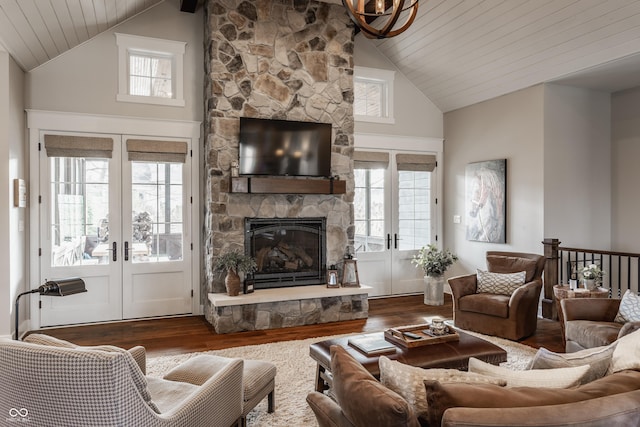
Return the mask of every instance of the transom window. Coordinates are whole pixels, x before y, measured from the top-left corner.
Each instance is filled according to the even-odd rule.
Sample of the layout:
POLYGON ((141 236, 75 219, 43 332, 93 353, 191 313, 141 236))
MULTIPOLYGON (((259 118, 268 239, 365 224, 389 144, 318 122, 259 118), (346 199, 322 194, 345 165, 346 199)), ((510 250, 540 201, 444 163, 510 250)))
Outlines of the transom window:
POLYGON ((394 71, 361 67, 356 66, 354 72, 354 112, 355 120, 360 121, 387 123, 391 124, 395 122, 393 114, 393 85, 395 72, 394 71))
POLYGON ((183 89, 183 60, 186 44, 181 42, 120 34, 116 33, 119 56, 119 82, 117 100, 123 102, 132 102, 158 104, 176 106, 184 106, 183 89))
POLYGON ((132 52, 129 56, 129 95, 150 96, 165 98, 173 98, 172 81, 172 57, 155 56, 151 54, 137 53, 132 52))

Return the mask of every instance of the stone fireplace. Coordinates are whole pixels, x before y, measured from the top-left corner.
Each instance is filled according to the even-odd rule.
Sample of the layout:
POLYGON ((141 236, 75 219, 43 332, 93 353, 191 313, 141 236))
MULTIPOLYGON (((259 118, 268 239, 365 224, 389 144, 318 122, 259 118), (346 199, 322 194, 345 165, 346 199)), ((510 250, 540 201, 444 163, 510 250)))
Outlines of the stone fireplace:
POLYGON ((245 252, 256 259, 257 269, 254 275, 255 289, 322 284, 325 283, 326 222, 325 218, 282 219, 278 218, 246 218, 245 223, 245 252))
MULTIPOLYGON (((223 277, 212 270, 213 260, 222 252, 235 249, 245 251, 245 218, 278 219, 322 218, 325 222, 326 248, 324 260, 318 256, 318 269, 324 271, 327 265, 336 264, 352 250, 354 233, 353 208, 354 189, 352 163, 353 145, 353 26, 343 6, 308 0, 206 0, 205 5, 205 113, 204 186, 204 247, 202 295, 206 314, 212 310, 207 294, 224 292, 223 277), (230 166, 238 157, 239 117, 250 117, 332 123, 331 174, 346 181, 346 194, 239 194, 230 192, 230 166)), ((311 286, 301 286, 290 290, 294 292, 311 286)))

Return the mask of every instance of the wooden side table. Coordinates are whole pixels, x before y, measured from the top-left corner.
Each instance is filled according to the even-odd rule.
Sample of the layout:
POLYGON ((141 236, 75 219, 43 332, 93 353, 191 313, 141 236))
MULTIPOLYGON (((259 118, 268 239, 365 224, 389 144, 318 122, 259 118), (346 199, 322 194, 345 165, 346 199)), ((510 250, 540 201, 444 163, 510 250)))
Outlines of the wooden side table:
POLYGON ((609 294, 609 289, 600 287, 593 290, 582 289, 584 288, 571 289, 568 285, 562 285, 558 284, 553 287, 554 297, 555 297, 558 316, 561 326, 561 334, 563 342, 566 344, 565 339, 564 318, 560 300, 567 298, 608 298, 609 294))

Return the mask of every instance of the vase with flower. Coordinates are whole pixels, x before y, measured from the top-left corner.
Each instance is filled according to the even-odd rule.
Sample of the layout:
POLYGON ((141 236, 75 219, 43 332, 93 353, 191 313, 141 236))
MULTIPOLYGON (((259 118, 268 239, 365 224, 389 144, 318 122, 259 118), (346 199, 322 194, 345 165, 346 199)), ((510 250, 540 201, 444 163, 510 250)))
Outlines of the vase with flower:
POLYGON ((431 244, 420 249, 417 255, 414 256, 411 261, 417 267, 421 267, 425 275, 424 280, 426 285, 424 299, 424 304, 429 305, 444 305, 444 272, 459 258, 448 250, 439 250, 435 245, 431 244))
POLYGON ((597 288, 601 284, 604 273, 601 269, 597 264, 592 263, 582 268, 580 272, 582 279, 583 287, 588 290, 593 290, 597 288))

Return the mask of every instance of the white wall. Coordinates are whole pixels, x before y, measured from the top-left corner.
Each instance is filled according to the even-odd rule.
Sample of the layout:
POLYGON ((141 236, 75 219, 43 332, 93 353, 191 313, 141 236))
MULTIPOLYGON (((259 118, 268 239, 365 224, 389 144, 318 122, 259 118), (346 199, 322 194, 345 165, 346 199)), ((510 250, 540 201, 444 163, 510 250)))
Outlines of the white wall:
POLYGON ((559 238, 563 246, 607 250, 611 249, 611 118, 610 97, 608 93, 547 83, 544 93, 544 237, 559 238))
POLYGON ((203 24, 204 20, 202 8, 195 14, 179 12, 179 1, 166 1, 137 16, 36 68, 27 75, 26 100, 27 108, 43 110, 171 119, 201 121, 203 116, 203 24), (184 58, 184 95, 186 104, 184 108, 157 105, 116 102, 116 96, 118 88, 118 53, 114 32, 186 42, 186 50, 184 58))
POLYGON ((537 86, 444 114, 444 132, 445 136, 444 151, 444 225, 445 247, 452 249, 461 259, 452 268, 451 275, 473 272, 477 268, 485 268, 485 253, 489 250, 514 251, 542 253, 544 207, 543 142, 543 86, 537 86), (468 163, 503 158, 507 158, 507 244, 484 243, 466 240, 465 215, 465 168, 468 163), (461 215, 461 224, 453 224, 453 215, 461 215))
POLYGON ((443 116, 441 111, 408 80, 389 60, 380 53, 372 42, 360 34, 355 37, 354 58, 354 65, 396 71, 394 86, 394 108, 395 124, 381 124, 355 121, 355 133, 366 134, 393 135, 439 138, 443 138, 443 116))
POLYGON ((612 224, 612 247, 618 251, 640 253, 640 228, 637 220, 640 209, 640 199, 637 195, 640 182, 640 168, 638 164, 640 157, 640 87, 613 94, 611 99, 612 107, 612 161, 611 165, 612 187, 611 198, 612 210, 611 214, 612 224))
MULTIPOLYGON (((5 200, 0 205, 0 270, 6 273, 0 285, 0 337, 10 335, 14 328, 14 302, 17 294, 27 289, 26 250, 26 209, 13 207, 13 179, 19 178, 27 180, 28 174, 25 168, 26 160, 24 145, 25 138, 24 103, 23 91, 24 83, 24 74, 13 59, 5 51, 0 51, 0 176, 4 176, 0 190, 0 200, 5 200)), ((27 304, 22 302, 21 320, 27 316, 27 304)))

